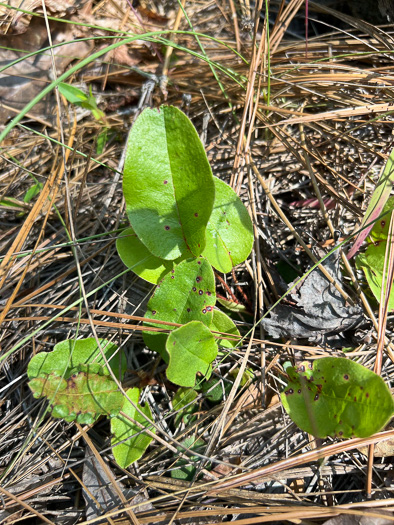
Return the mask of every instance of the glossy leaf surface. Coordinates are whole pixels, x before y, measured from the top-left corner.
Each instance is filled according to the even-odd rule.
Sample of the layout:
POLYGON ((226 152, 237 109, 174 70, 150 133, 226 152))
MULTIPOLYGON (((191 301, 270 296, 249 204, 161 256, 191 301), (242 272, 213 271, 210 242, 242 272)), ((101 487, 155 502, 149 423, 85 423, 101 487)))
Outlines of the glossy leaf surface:
MULTIPOLYGON (((125 468, 136 461, 142 456, 152 440, 151 436, 141 430, 140 426, 133 422, 120 413, 119 415, 111 419, 111 431, 113 435, 111 442, 113 453, 116 461, 120 467, 125 468)), ((150 409, 148 405, 142 407, 139 403, 140 392, 138 388, 131 388, 125 392, 132 402, 132 404, 125 396, 123 399, 122 412, 154 433, 155 431, 151 424, 152 417, 150 409), (136 409, 137 405, 146 417, 142 416, 136 409)))
POLYGON ((246 259, 250 253, 253 245, 253 229, 251 220, 248 212, 240 199, 231 187, 216 177, 214 177, 215 187, 215 199, 212 212, 207 226, 206 239, 206 246, 202 253, 217 270, 223 273, 230 272, 232 268, 246 259))
POLYGON ((229 348, 234 348, 238 343, 240 339, 240 335, 239 331, 234 323, 230 317, 220 310, 214 308, 213 315, 213 319, 210 328, 213 331, 225 333, 234 336, 234 339, 224 337, 222 338, 216 338, 217 334, 214 334, 217 344, 222 347, 229 348))
POLYGON ((159 258, 150 253, 146 247, 138 238, 132 228, 126 228, 116 242, 117 251, 123 263, 141 278, 153 284, 157 284, 164 276, 167 273, 171 270, 180 262, 181 258, 174 261, 170 261, 159 258))
MULTIPOLYGON (((216 300, 214 276, 212 268, 205 258, 184 260, 166 275, 157 287, 148 304, 146 318, 181 324, 185 324, 193 320, 197 320, 208 326, 212 324, 213 308, 216 300)), ((159 353, 167 363, 168 357, 165 347, 168 334, 164 333, 144 332, 144 340, 149 348, 159 353)), ((172 325, 156 325, 146 321, 145 325, 162 328, 173 329, 172 325)))
POLYGON ((394 407, 392 395, 381 377, 370 370, 355 362, 344 358, 333 358, 329 357, 316 360, 312 364, 305 362, 300 365, 297 370, 291 367, 287 370, 291 378, 281 395, 282 402, 286 411, 299 428, 319 438, 324 438, 328 436, 345 438, 352 437, 367 437, 381 430, 393 415, 394 407))
POLYGON ((211 169, 201 142, 193 125, 183 112, 171 106, 163 106, 158 110, 149 108, 144 110, 133 125, 128 141, 123 181, 123 188, 129 220, 139 238, 152 254, 163 259, 172 260, 178 258, 188 250, 195 256, 200 256, 205 246, 205 229, 212 211, 215 193, 215 188, 211 169))
POLYGON ((199 321, 193 321, 172 331, 167 340, 166 347, 169 358, 169 364, 166 373, 168 379, 179 386, 192 387, 196 384, 196 377, 199 372, 208 380, 212 372, 211 364, 217 355, 218 348, 214 338, 209 329, 199 321))

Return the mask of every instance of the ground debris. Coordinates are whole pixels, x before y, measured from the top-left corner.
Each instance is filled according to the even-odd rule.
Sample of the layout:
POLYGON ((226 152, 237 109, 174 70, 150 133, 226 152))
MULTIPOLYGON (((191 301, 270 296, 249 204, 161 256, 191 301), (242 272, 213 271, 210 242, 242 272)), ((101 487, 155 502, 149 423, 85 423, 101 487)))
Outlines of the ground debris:
MULTIPOLYGON (((361 307, 357 306, 350 306, 339 292, 328 280, 317 267, 299 284, 287 296, 295 305, 280 304, 272 311, 269 318, 262 320, 262 324, 271 337, 278 338, 282 337, 307 339, 311 342, 322 342, 334 346, 345 344, 347 340, 346 333, 356 328, 365 320, 361 307)), ((339 265, 339 249, 322 263, 338 284, 342 284, 342 276, 339 265)), ((298 279, 289 285, 290 289, 298 280, 298 279)))

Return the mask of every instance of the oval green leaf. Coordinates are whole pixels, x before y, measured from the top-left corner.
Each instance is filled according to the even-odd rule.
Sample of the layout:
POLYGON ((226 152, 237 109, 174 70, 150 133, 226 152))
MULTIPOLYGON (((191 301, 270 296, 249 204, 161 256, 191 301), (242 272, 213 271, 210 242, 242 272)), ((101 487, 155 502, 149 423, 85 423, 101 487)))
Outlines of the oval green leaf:
MULTIPOLYGON (((376 300, 380 303, 381 291, 383 283, 383 276, 385 255, 386 251, 387 241, 381 240, 370 244, 364 254, 361 254, 356 257, 356 265, 358 269, 362 269, 366 277, 369 286, 376 300)), ((389 311, 394 310, 394 289, 392 289, 390 294, 388 307, 389 311)), ((386 277, 385 281, 387 281, 387 267, 386 270, 386 277)))
POLYGON ((75 373, 67 379, 59 375, 56 372, 33 378, 29 384, 35 398, 47 397, 52 415, 57 418, 62 418, 69 422, 74 420, 83 424, 91 424, 101 415, 113 416, 117 414, 122 406, 122 395, 112 378, 103 374, 100 366, 80 365, 83 369, 75 373))
MULTIPOLYGON (((123 415, 119 415, 111 419, 111 431, 113 435, 111 442, 112 450, 116 461, 120 467, 125 468, 136 461, 142 456, 152 440, 151 436, 141 430, 139 426, 131 421, 123 415)), ((123 401, 122 412, 145 427, 149 427, 152 432, 156 432, 152 426, 152 415, 148 404, 143 407, 138 403, 141 391, 137 388, 131 388, 125 392, 132 402, 132 404, 125 396, 123 401), (146 417, 144 417, 135 409, 136 405, 141 410, 146 417)))
POLYGON ((248 212, 240 199, 231 187, 216 177, 214 177, 215 187, 215 199, 213 209, 207 226, 205 250, 202 253, 217 270, 223 273, 230 272, 232 268, 246 259, 250 253, 252 248, 254 239, 252 222, 248 212))
POLYGON ((201 142, 193 125, 183 112, 172 106, 163 106, 158 110, 149 108, 143 111, 132 127, 128 141, 123 181, 123 188, 129 220, 138 237, 153 255, 168 260, 177 259, 188 250, 195 256, 200 256, 205 246, 205 229, 212 211, 215 193, 215 188, 211 169, 201 142))
MULTIPOLYGON (((230 317, 223 312, 218 309, 214 309, 213 314, 213 318, 212 322, 210 326, 210 330, 223 333, 229 334, 235 337, 234 339, 218 338, 216 339, 218 346, 229 348, 235 348, 240 340, 240 333, 236 326, 230 317)), ((218 334, 214 334, 215 338, 218 334)))
POLYGON ((172 331, 167 340, 166 347, 169 358, 169 364, 166 373, 168 379, 172 382, 180 386, 191 387, 195 385, 197 373, 201 373, 207 380, 211 376, 212 370, 211 364, 217 355, 218 348, 215 339, 209 329, 205 325, 198 321, 192 321, 187 324, 177 329, 172 331))
MULTIPOLYGON (((157 287, 148 304, 146 318, 175 323, 185 324, 193 320, 201 321, 205 326, 210 326, 212 322, 214 305, 216 300, 214 274, 211 266, 205 258, 184 260, 166 275, 157 287)), ((144 332, 144 340, 149 348, 159 353, 167 363, 168 357, 165 347, 168 334, 164 333, 144 332)), ((173 329, 173 326, 145 322, 145 326, 152 326, 167 329, 173 329)))
POLYGON ((174 268, 174 266, 180 262, 182 258, 172 261, 161 259, 151 254, 144 244, 139 240, 132 228, 126 228, 116 242, 116 247, 119 255, 123 263, 141 278, 153 284, 157 284, 164 276, 167 273, 174 268))
MULTIPOLYGON (((29 379, 33 378, 54 372, 58 375, 67 379, 80 364, 87 364, 96 363, 100 364, 103 370, 103 374, 109 375, 110 373, 106 366, 103 358, 95 338, 87 338, 78 340, 65 340, 55 345, 54 349, 50 352, 42 352, 34 356, 29 363, 27 371, 29 379)), ((113 372, 117 378, 122 379, 127 369, 127 363, 126 356, 121 352, 117 351, 118 347, 117 345, 104 339, 99 339, 100 344, 113 372)))
POLYGON ((312 364, 304 362, 296 369, 289 370, 290 379, 287 386, 281 394, 282 403, 286 411, 299 428, 319 438, 324 438, 328 436, 344 438, 353 437, 367 437, 381 430, 387 423, 394 413, 394 404, 392 395, 381 377, 361 365, 346 358, 328 358, 317 359, 312 364))

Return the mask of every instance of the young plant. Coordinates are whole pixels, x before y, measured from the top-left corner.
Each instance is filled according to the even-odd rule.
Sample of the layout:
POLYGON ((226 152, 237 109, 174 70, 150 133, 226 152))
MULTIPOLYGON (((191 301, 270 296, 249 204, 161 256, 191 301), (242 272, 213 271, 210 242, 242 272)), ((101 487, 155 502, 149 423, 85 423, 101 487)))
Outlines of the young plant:
POLYGON ((167 378, 182 387, 194 387, 198 374, 208 379, 212 372, 212 364, 218 352, 218 343, 211 331, 224 331, 235 336, 233 340, 221 339, 222 346, 233 347, 240 334, 230 318, 215 308, 216 300, 213 267, 222 272, 228 272, 249 256, 253 243, 253 230, 249 214, 237 195, 227 184, 213 176, 202 144, 193 125, 181 111, 171 106, 162 106, 159 110, 145 109, 137 119, 131 131, 127 147, 123 184, 127 213, 131 226, 117 242, 118 253, 125 264, 141 277, 158 286, 149 301, 144 326, 172 330, 171 334, 161 331, 144 331, 144 340, 149 348, 159 353, 168 366, 167 378), (172 322, 183 325, 174 330, 172 322), (171 324, 156 324, 157 319, 171 324))
POLYGON ((29 386, 35 398, 46 397, 49 403, 49 410, 54 417, 85 424, 93 424, 101 415, 111 419, 112 442, 113 452, 117 462, 123 469, 141 457, 150 443, 152 438, 144 432, 142 434, 140 426, 151 427, 151 414, 148 406, 142 407, 138 402, 140 393, 137 388, 129 389, 123 397, 113 376, 121 383, 127 368, 126 357, 118 351, 118 346, 104 339, 87 338, 79 340, 66 340, 57 344, 51 352, 42 352, 34 356, 29 363, 27 372, 29 380, 29 386))
MULTIPOLYGON (((215 307, 216 299, 213 267, 225 273, 248 257, 253 243, 253 230, 249 214, 239 198, 229 186, 213 176, 204 149, 192 124, 182 112, 173 107, 164 106, 158 110, 146 109, 134 123, 127 147, 123 186, 131 228, 127 228, 117 243, 118 251, 125 264, 141 277, 158 285, 148 304, 145 326, 156 327, 155 320, 181 324, 175 330, 172 324, 159 326, 168 329, 171 333, 144 331, 144 340, 151 349, 157 351, 168 365, 167 378, 182 387, 194 387, 197 377, 209 379, 218 350, 218 344, 231 350, 240 338, 239 332, 231 319, 215 307), (229 339, 215 335, 215 331, 229 333, 229 339)), ((29 384, 36 398, 47 397, 52 416, 91 425, 102 415, 111 418, 112 443, 115 460, 124 468, 141 457, 151 440, 144 427, 152 429, 150 408, 139 406, 139 389, 129 389, 123 397, 115 380, 122 382, 126 366, 124 357, 119 358, 116 345, 99 339, 102 352, 93 338, 60 342, 51 353, 43 352, 33 357, 28 368, 29 384)), ((92 104, 92 99, 70 86, 60 90, 71 102, 87 107, 92 104)))
POLYGON ((71 85, 61 82, 58 86, 59 91, 65 98, 70 103, 91 111, 92 115, 96 121, 98 121, 103 127, 97 138, 96 152, 99 156, 101 154, 107 141, 109 128, 107 126, 105 114, 103 111, 98 108, 96 100, 93 95, 91 86, 89 86, 89 95, 85 94, 82 90, 71 85))
MULTIPOLYGON (((218 345, 231 351, 240 339, 239 331, 231 319, 217 308, 213 267, 226 273, 249 256, 253 243, 253 230, 249 214, 239 198, 229 186, 213 176, 203 147, 191 122, 181 111, 173 107, 163 106, 159 110, 147 109, 138 117, 131 131, 127 146, 123 185, 128 217, 131 225, 117 241, 117 248, 122 261, 139 276, 157 286, 148 304, 145 319, 144 341, 151 350, 158 352, 168 366, 166 372, 168 379, 181 387, 174 399, 174 408, 179 411, 176 422, 191 421, 194 409, 189 403, 198 396, 194 389, 199 389, 214 402, 220 400, 224 390, 212 379, 212 365, 218 353, 218 345), (229 334, 224 337, 216 332, 229 334)), ((91 339, 60 342, 50 354, 44 352, 33 357, 28 368, 29 384, 35 397, 47 397, 52 416, 92 424, 102 415, 111 418, 112 443, 115 460, 124 468, 140 458, 151 441, 153 429, 149 407, 139 406, 139 389, 129 389, 123 394, 117 386, 121 384, 126 368, 125 356, 119 354, 117 346, 107 341, 91 339)), ((393 399, 381 378, 356 363, 341 358, 326 358, 314 363, 313 372, 306 368, 290 371, 290 381, 282 396, 283 404, 290 415, 301 428, 319 437, 365 435, 379 430, 393 414, 393 399), (361 411, 365 408, 368 418, 367 423, 361 419, 361 411), (381 412, 378 418, 373 413, 378 405, 381 412)))

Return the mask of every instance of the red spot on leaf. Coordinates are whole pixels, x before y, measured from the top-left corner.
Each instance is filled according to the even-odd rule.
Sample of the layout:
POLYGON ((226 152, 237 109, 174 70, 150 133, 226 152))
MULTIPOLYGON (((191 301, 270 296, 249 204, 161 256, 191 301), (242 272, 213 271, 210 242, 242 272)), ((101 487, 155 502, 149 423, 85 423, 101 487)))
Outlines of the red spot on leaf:
POLYGON ((166 231, 170 230, 170 226, 166 225, 165 228, 165 230, 168 230, 166 231))
POLYGON ((203 290, 199 290, 199 295, 203 295, 203 290))
POLYGON ((346 374, 343 376, 345 380, 349 380, 349 376, 350 375, 346 374))

